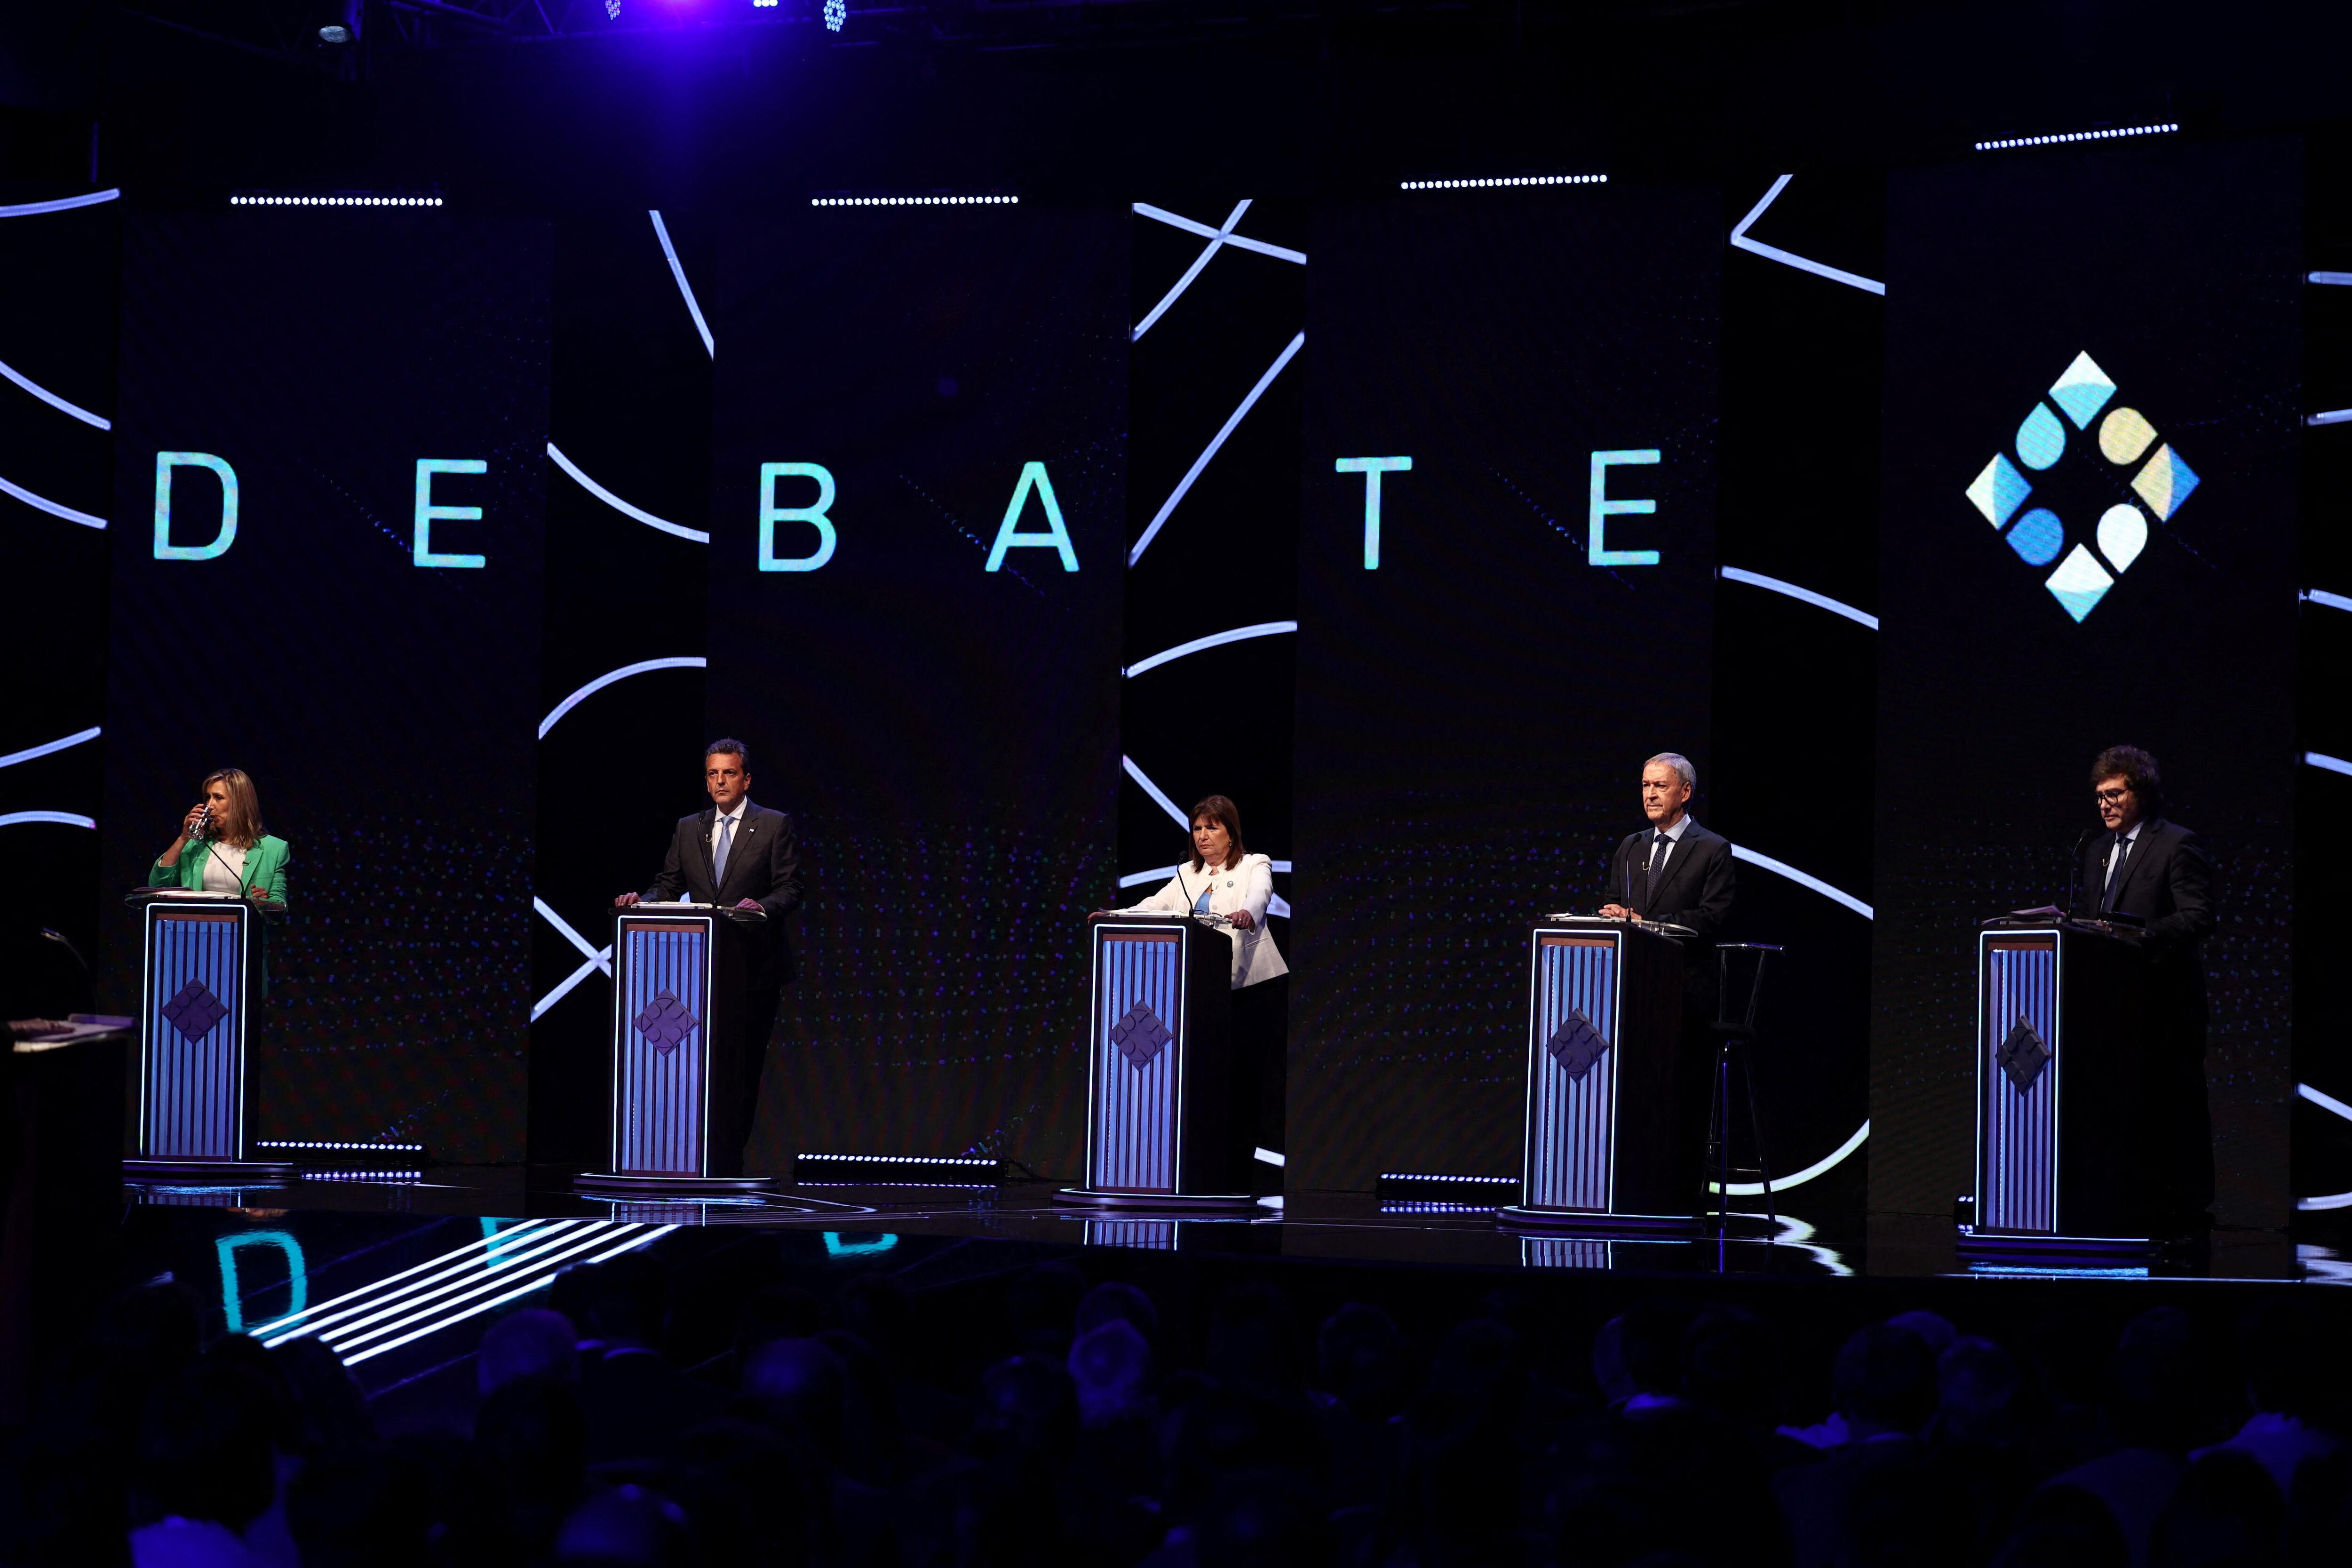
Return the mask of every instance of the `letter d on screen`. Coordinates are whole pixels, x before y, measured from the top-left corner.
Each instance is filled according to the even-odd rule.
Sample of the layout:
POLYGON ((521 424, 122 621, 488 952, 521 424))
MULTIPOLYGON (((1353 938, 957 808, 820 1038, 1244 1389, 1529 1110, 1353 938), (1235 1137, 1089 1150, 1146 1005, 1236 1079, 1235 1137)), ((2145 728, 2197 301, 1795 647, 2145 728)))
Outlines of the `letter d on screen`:
POLYGON ((200 561, 216 558, 227 552, 236 536, 238 511, 238 481, 233 467, 220 457, 197 452, 159 451, 156 456, 153 535, 153 556, 157 560, 200 561), (173 469, 180 466, 207 468, 218 477, 223 493, 217 536, 204 545, 174 545, 171 541, 173 469))

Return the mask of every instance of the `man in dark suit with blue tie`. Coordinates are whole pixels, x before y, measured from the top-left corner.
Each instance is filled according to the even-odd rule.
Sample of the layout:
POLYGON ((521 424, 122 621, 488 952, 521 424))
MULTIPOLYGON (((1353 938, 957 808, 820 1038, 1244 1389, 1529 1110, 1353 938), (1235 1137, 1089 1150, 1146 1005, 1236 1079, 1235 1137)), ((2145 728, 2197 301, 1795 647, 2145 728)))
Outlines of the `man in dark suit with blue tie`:
POLYGON ((2209 1221, 2214 1186, 2210 1113, 2204 1068, 2209 1008, 2200 943, 2215 928, 2211 861, 2195 832, 2165 818, 2161 775, 2156 758, 2135 746, 2113 746, 2099 754, 2091 773, 2103 830, 2089 836, 2078 870, 2074 916, 2094 921, 2117 914, 2137 919, 2148 971, 2146 1100, 2151 1171, 2160 1223, 2174 1231, 2193 1231, 2209 1221))
POLYGON ((738 740, 721 739, 705 749, 705 779, 711 807, 679 819, 661 873, 643 895, 629 892, 615 899, 616 906, 687 898, 697 903, 765 910, 765 922, 738 927, 733 934, 745 943, 741 991, 722 1017, 722 1030, 710 1040, 712 1082, 709 1167, 713 1175, 740 1174, 757 1111, 759 1089, 782 987, 794 978, 794 955, 782 921, 802 903, 795 830, 791 816, 751 804, 748 748, 738 740))

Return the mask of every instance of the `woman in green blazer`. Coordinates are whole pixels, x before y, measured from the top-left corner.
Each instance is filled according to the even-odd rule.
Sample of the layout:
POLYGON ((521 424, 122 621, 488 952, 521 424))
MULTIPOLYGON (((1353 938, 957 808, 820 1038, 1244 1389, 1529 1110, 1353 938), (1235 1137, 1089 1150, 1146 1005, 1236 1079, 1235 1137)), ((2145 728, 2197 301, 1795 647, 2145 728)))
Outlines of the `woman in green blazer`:
MULTIPOLYGON (((286 905, 289 847, 285 840, 266 834, 254 783, 243 770, 229 768, 214 772, 202 782, 203 801, 186 814, 179 837, 151 866, 148 885, 221 892, 286 905)), ((259 968, 260 994, 267 993, 267 934, 264 927, 259 968)))

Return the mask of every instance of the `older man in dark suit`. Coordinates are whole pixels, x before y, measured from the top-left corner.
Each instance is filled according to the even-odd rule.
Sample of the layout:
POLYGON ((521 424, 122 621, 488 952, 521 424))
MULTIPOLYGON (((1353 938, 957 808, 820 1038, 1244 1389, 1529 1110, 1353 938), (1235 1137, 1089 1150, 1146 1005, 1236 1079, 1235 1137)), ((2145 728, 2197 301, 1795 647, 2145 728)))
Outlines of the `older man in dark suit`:
POLYGON ((735 933, 745 942, 742 989, 730 1011, 734 1021, 711 1040, 712 1072, 709 1168, 713 1175, 740 1174, 743 1151, 753 1129, 765 1057, 783 987, 794 977, 794 956, 782 921, 802 903, 795 831, 791 816, 751 804, 748 748, 740 741, 723 738, 705 749, 705 781, 713 805, 679 820, 661 873, 643 895, 626 892, 614 900, 616 907, 688 897, 698 903, 765 910, 767 920, 735 933))
POLYGON ((2135 746, 2114 746, 2100 753, 2091 773, 2102 828, 2083 847, 2074 915, 2089 920, 2120 914, 2140 921, 2142 951, 2148 964, 2147 1075, 2145 1087, 2150 1160, 2160 1223, 2174 1230, 2191 1231, 2209 1220, 2214 1185, 2210 1113, 2204 1068, 2209 1005, 2200 945, 2215 926, 2211 861, 2195 832, 2165 818, 2161 775, 2156 758, 2135 746))
POLYGON ((1695 792, 1696 770, 1686 757, 1669 752, 1648 759, 1641 774, 1641 800, 1650 826, 1625 837, 1612 854, 1603 917, 1682 926, 1697 934, 1681 939, 1684 960, 1682 1036, 1675 1076, 1675 1127, 1678 1163, 1695 1207, 1704 1190, 1700 1168, 1708 1123, 1715 1041, 1708 1026, 1717 1008, 1715 942, 1730 911, 1736 885, 1729 841, 1698 825, 1686 809, 1695 792))

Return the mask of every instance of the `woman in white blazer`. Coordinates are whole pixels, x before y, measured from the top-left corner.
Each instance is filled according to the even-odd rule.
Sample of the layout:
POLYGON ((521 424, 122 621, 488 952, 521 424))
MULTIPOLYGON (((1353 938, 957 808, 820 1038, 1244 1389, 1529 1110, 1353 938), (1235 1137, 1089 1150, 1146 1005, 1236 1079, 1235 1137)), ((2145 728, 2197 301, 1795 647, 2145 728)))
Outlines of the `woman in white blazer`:
POLYGON ((1125 914, 1214 913, 1231 921, 1225 931, 1234 943, 1232 1022, 1235 1070, 1229 1123, 1250 1147, 1240 1154, 1253 1173, 1254 1192, 1277 1193, 1284 1137, 1287 1021, 1287 966, 1265 922, 1273 896, 1271 859, 1245 850, 1235 803, 1223 795, 1210 795, 1195 805, 1191 816, 1192 854, 1168 882, 1142 901, 1118 910, 1093 911, 1090 921, 1125 914))

